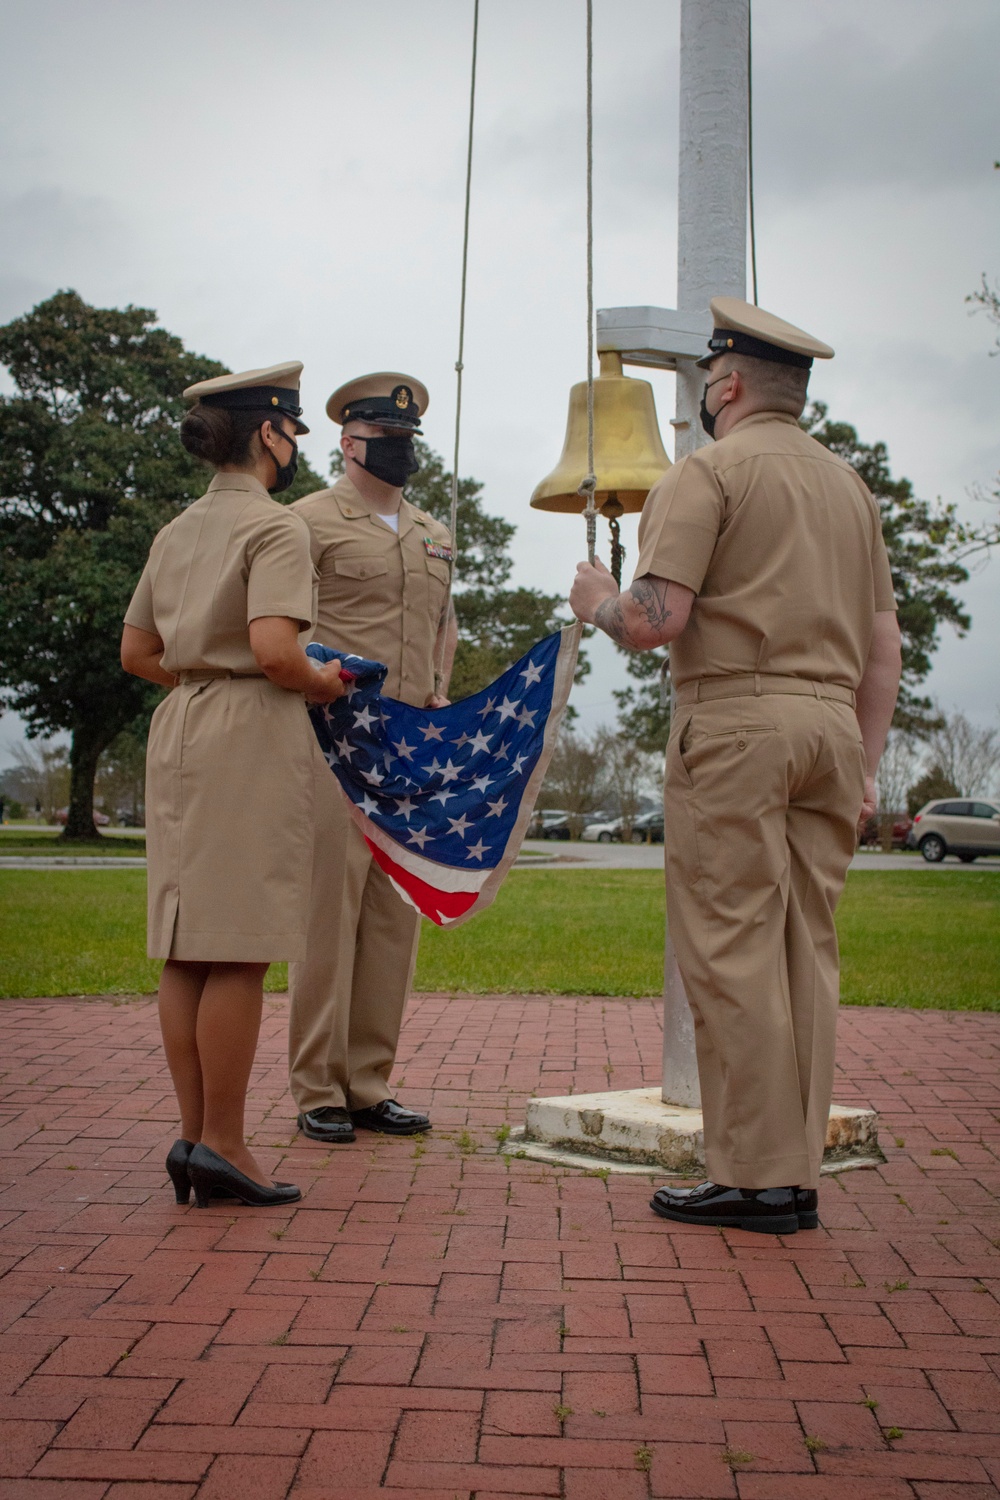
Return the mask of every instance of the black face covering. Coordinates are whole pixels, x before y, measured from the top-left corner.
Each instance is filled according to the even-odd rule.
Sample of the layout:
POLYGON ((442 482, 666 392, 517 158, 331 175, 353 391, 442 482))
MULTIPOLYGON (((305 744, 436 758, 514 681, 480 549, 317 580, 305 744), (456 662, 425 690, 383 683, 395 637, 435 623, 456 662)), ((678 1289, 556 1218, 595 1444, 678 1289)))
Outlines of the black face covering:
POLYGON ((707 391, 715 384, 729 377, 723 376, 705 384, 702 395, 699 410, 701 424, 706 433, 710 438, 714 438, 716 421, 719 413, 711 413, 707 407, 707 391))
POLYGON ((413 438, 409 434, 401 433, 364 439, 366 446, 365 459, 361 467, 378 479, 395 488, 402 488, 410 475, 418 471, 420 466, 415 453, 413 438))
MULTIPOLYGON (((293 482, 296 474, 299 454, 297 444, 292 442, 292 453, 289 462, 283 465, 278 463, 276 455, 270 450, 270 455, 275 464, 276 470, 275 482, 268 489, 268 493, 273 494, 281 493, 289 488, 293 482)), ((290 443, 292 440, 286 434, 282 434, 290 443)))

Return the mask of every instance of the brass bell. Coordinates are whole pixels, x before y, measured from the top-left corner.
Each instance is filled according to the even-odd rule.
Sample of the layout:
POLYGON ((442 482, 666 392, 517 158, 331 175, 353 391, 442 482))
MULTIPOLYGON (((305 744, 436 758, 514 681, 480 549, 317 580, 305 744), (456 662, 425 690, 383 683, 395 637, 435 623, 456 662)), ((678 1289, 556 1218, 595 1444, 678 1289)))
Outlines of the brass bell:
MULTIPOLYGON (((611 351, 600 352, 600 372, 594 382, 594 470, 597 480, 595 503, 602 514, 613 520, 625 512, 640 512, 650 489, 670 465, 658 427, 652 387, 648 381, 623 376, 621 354, 611 351)), ((587 472, 587 381, 572 386, 565 443, 557 467, 535 488, 530 501, 532 508, 563 513, 581 513, 586 501, 577 491, 587 472)))

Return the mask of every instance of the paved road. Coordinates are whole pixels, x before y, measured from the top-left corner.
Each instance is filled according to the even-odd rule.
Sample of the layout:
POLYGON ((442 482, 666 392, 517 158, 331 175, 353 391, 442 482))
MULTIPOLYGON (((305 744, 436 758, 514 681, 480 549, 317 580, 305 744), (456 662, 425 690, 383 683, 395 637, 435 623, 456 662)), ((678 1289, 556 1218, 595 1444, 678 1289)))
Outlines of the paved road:
MULTIPOLYGON (((626 868, 663 869, 663 846, 608 844, 546 840, 526 840, 523 847, 525 852, 550 857, 558 862, 550 867, 573 870, 598 868, 619 869, 626 868)), ((992 870, 1000 873, 1000 858, 980 859, 973 865, 966 865, 951 857, 939 865, 929 865, 917 853, 895 853, 887 855, 880 852, 859 851, 852 863, 852 870, 992 870)))
MULTIPOLYGON (((593 869, 663 869, 663 845, 632 845, 534 840, 526 840, 523 846, 525 857, 519 861, 518 868, 531 868, 537 862, 538 867, 571 871, 593 869)), ((974 865, 963 864, 956 859, 948 859, 940 865, 928 865, 919 855, 903 853, 886 854, 864 851, 857 854, 850 867, 855 870, 985 870, 1000 873, 1000 858, 979 859, 974 865)), ((140 857, 67 856, 0 856, 0 869, 78 869, 145 868, 146 860, 140 857)))

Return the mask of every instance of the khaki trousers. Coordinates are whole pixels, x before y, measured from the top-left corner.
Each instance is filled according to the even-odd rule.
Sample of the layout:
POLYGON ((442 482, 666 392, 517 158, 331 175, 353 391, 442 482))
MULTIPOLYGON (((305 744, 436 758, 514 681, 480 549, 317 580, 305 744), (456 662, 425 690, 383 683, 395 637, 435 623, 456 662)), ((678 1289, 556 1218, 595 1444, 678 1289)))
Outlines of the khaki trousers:
POLYGON ((751 1188, 818 1185, 833 1084, 836 1020, 839 997, 839 958, 834 915, 854 849, 864 784, 864 755, 857 718, 851 705, 819 697, 766 694, 678 707, 667 748, 665 798, 667 904, 670 930, 695 1022, 708 1177, 720 1185, 751 1188))
POLYGON ((346 799, 319 750, 314 744, 315 810, 311 898, 305 960, 289 965, 290 1018, 289 1033, 290 1087, 300 1113, 327 1106, 357 1109, 377 1104, 391 1095, 389 1079, 395 1056, 403 1013, 415 967, 420 915, 403 901, 374 860, 348 812, 346 799))

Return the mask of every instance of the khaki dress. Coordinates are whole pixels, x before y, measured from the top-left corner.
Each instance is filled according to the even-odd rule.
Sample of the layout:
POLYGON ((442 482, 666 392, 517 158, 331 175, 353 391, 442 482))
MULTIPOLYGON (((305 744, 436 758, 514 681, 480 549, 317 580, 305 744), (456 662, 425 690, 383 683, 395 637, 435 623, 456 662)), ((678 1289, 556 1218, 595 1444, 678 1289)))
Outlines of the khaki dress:
POLYGON ((260 672, 250 646, 248 625, 255 618, 275 616, 297 619, 307 639, 315 621, 315 596, 308 530, 302 520, 272 498, 252 475, 219 473, 205 495, 158 533, 125 618, 127 624, 162 637, 164 669, 182 679, 153 713, 147 754, 148 954, 153 958, 193 961, 265 962, 304 958, 312 859, 313 735, 302 696, 275 686, 260 672))

